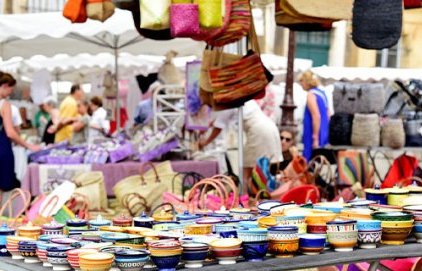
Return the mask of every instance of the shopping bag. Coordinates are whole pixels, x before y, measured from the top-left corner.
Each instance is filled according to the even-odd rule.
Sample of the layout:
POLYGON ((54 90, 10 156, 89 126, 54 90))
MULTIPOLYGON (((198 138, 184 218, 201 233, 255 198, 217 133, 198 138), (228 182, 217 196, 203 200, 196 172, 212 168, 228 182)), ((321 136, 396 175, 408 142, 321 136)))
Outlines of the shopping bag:
POLYGON ((97 20, 103 22, 113 15, 115 10, 115 6, 111 0, 87 0, 86 10, 87 12, 88 18, 95 20, 97 20))
POLYGON ((208 28, 217 28, 222 26, 223 24, 223 19, 221 5, 222 7, 222 0, 200 0, 198 1, 199 11, 199 22, 201 26, 201 27, 208 28))
POLYGON ((106 187, 105 186, 103 173, 100 171, 94 171, 82 173, 74 177, 73 181, 76 185, 75 193, 81 194, 87 197, 87 199, 89 202, 89 207, 88 205, 89 210, 104 210, 108 208, 106 187))
POLYGON ((172 4, 170 8, 170 23, 171 35, 174 37, 193 37, 197 36, 200 32, 199 23, 199 10, 197 4, 172 4))
POLYGON ((140 27, 144 29, 155 30, 161 30, 170 28, 170 20, 169 11, 171 3, 171 0, 140 0, 140 16, 141 18, 140 27))
POLYGON ((63 16, 70 20, 73 23, 83 23, 87 20, 86 1, 87 0, 68 0, 65 5, 63 11, 63 16))
POLYGON ((25 213, 28 208, 30 204, 31 196, 29 191, 20 189, 21 188, 15 188, 8 193, 8 198, 3 204, 0 209, 0 223, 5 223, 11 227, 15 227, 23 223, 27 220, 25 213))

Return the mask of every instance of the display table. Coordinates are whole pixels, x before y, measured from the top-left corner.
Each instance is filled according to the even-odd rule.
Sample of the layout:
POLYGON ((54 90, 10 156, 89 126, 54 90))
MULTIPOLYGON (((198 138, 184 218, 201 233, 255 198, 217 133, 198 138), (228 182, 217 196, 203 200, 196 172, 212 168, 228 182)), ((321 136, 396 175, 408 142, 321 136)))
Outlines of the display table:
MULTIPOLYGON (((269 258, 261 262, 239 262, 234 265, 219 265, 214 262, 205 265, 200 271, 231 271, 235 270, 250 271, 264 270, 267 271, 274 271, 295 270, 309 268, 346 264, 362 262, 368 262, 372 263, 368 271, 374 271, 381 267, 378 261, 388 259, 422 257, 422 244, 411 243, 401 246, 382 246, 376 249, 367 250, 361 249, 354 250, 356 251, 344 253, 340 252, 326 251, 322 254, 313 256, 299 255, 292 258, 269 258)), ((22 260, 12 260, 10 257, 0 258, 0 270, 15 271, 47 271, 52 269, 43 267, 40 263, 36 264, 24 264, 22 260)), ((145 269, 149 271, 154 269, 145 269)))
MULTIPOLYGON (((121 162, 123 163, 109 164, 92 164, 92 171, 101 171, 104 175, 107 193, 110 197, 114 195, 112 189, 115 184, 124 178, 133 175, 139 174, 141 166, 140 162, 121 162)), ((171 163, 172 167, 175 172, 187 172, 191 171, 196 172, 206 177, 210 177, 219 173, 218 166, 218 162, 214 161, 172 161, 171 163)), ((24 178, 22 181, 22 188, 31 192, 31 195, 35 196, 40 194, 39 164, 31 163, 28 168, 24 178)), ((150 166, 145 166, 145 170, 149 170, 150 166)), ((64 169, 67 165, 63 165, 64 169)))

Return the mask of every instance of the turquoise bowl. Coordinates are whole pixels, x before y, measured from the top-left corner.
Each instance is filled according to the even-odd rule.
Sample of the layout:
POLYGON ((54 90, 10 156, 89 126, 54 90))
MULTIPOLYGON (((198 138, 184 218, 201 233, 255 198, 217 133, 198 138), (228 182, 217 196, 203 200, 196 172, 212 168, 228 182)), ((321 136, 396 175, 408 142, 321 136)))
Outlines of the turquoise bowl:
POLYGON ((380 230, 381 228, 381 221, 379 220, 357 220, 357 227, 358 231, 373 231, 380 230))

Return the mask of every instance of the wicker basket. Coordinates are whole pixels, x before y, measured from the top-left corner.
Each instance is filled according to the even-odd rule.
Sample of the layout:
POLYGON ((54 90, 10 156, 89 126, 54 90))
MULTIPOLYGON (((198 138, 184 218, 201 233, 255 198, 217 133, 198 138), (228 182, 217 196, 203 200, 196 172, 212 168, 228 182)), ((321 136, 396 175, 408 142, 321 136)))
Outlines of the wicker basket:
POLYGON ((381 132, 381 137, 382 145, 386 147, 390 147, 394 149, 396 149, 404 147, 405 143, 405 133, 402 119, 387 119, 387 121, 383 124, 381 132))
POLYGON ((351 139, 352 145, 357 146, 366 146, 375 147, 380 145, 380 127, 379 116, 376 114, 355 114, 354 117, 352 129, 352 135, 351 139))

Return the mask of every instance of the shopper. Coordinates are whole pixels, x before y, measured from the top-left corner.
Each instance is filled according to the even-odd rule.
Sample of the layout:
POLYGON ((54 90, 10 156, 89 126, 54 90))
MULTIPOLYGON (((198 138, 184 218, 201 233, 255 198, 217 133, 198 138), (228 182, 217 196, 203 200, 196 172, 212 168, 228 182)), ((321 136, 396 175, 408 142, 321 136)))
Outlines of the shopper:
MULTIPOLYGON (((244 182, 248 185, 244 186, 245 193, 251 179, 252 171, 257 159, 263 156, 270 158, 273 162, 277 162, 282 156, 281 151, 281 147, 278 130, 275 124, 269 117, 264 114, 254 99, 244 104, 243 111, 243 129, 246 135, 246 142, 243 149, 244 151, 244 165, 243 174, 244 182)), ((220 134, 222 130, 227 128, 231 125, 231 120, 236 119, 237 113, 237 109, 230 109, 232 110, 227 110, 215 112, 216 117, 212 125, 213 129, 209 137, 207 139, 199 141, 199 147, 202 148, 210 143, 220 134)))
POLYGON ((90 101, 90 108, 92 112, 91 119, 89 125, 89 132, 88 143, 92 143, 96 140, 100 139, 104 139, 110 131, 110 123, 107 117, 107 112, 102 106, 102 100, 99 96, 94 96, 90 101))
POLYGON ((56 133, 63 125, 61 124, 60 113, 57 107, 57 102, 55 98, 51 96, 49 96, 44 99, 43 103, 43 107, 45 111, 49 114, 48 120, 49 118, 49 120, 45 128, 42 138, 42 142, 46 144, 46 145, 53 144, 55 141, 55 137, 56 133))
POLYGON ((88 139, 89 127, 90 117, 88 114, 89 103, 87 101, 83 100, 78 102, 78 112, 80 116, 76 118, 72 125, 73 129, 73 137, 71 143, 74 145, 87 143, 88 139))
MULTIPOLYGON (((65 98, 60 105, 60 119, 72 119, 78 117, 77 102, 83 99, 84 95, 82 88, 78 85, 73 85, 70 91, 70 95, 65 98)), ((65 125, 56 132, 55 139, 55 143, 61 142, 66 140, 70 142, 72 138, 73 133, 73 129, 70 123, 65 125)))
POLYGON ((37 129, 38 136, 42 137, 44 133, 46 127, 50 120, 50 114, 47 114, 49 113, 45 111, 44 106, 45 105, 41 104, 39 105, 39 109, 35 115, 33 122, 33 126, 37 129))
POLYGON ((6 100, 12 92, 15 85, 16 81, 10 74, 6 73, 0 72, 0 163, 1 167, 0 182, 0 191, 7 191, 20 186, 20 184, 16 177, 14 155, 12 149, 12 141, 32 151, 38 151, 41 147, 29 143, 23 140, 16 131, 13 124, 11 107, 10 103, 6 100))
POLYGON ((328 144, 329 122, 329 116, 328 101, 324 91, 318 87, 320 83, 317 77, 310 71, 306 71, 300 75, 299 82, 304 90, 307 91, 307 100, 303 122, 303 134, 302 141, 304 145, 303 156, 309 161, 312 155, 312 150, 328 144))

